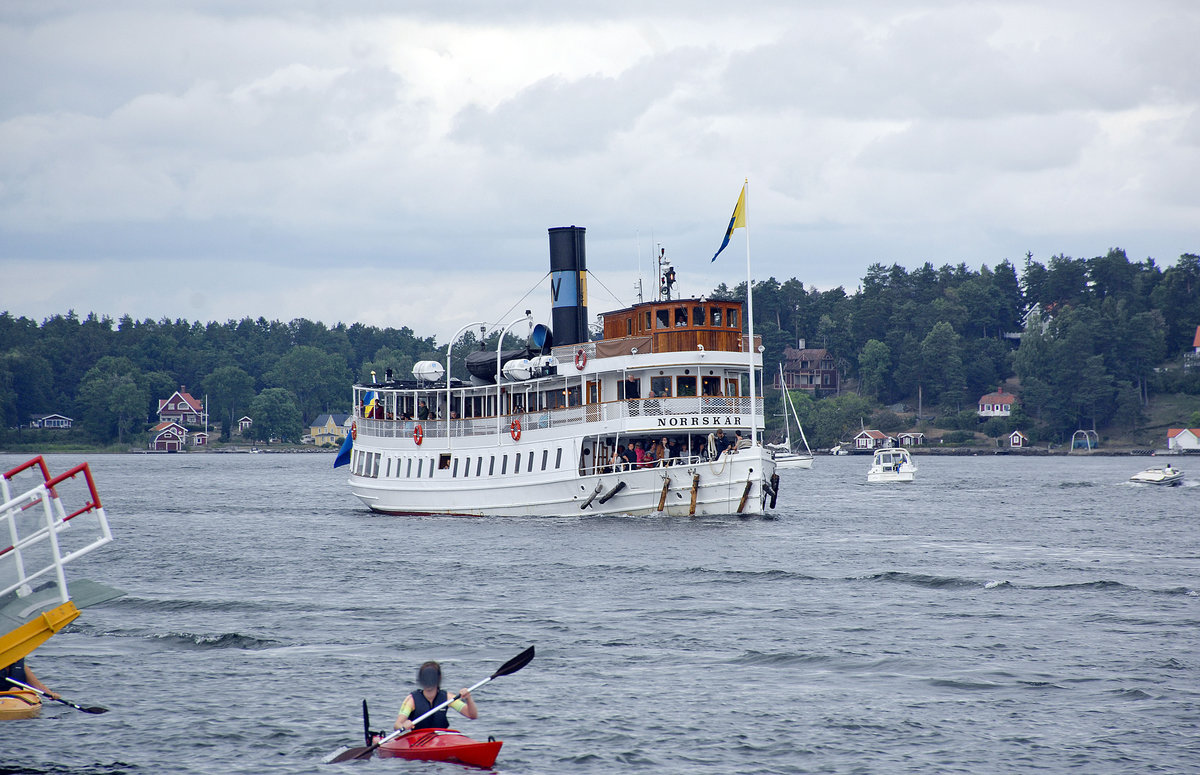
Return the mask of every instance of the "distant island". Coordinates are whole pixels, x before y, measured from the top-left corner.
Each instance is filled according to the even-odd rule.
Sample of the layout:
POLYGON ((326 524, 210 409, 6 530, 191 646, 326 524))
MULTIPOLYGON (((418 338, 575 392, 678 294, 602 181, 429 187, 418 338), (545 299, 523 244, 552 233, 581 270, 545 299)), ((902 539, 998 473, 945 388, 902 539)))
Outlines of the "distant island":
MULTIPOLYGON (((1164 270, 1151 259, 1131 262, 1120 248, 1085 260, 1055 255, 1044 265, 1027 255, 1020 273, 1007 259, 992 267, 871 265, 857 290, 806 288, 798 278, 754 282, 754 332, 762 337, 766 405, 780 407, 780 390, 788 388, 811 447, 824 451, 870 428, 889 436, 914 432, 928 449, 1004 450, 1015 432, 1034 450, 1068 449, 1084 430, 1105 450, 1165 450, 1170 428, 1200 428, 1200 255, 1185 254, 1164 270)), ((183 436, 179 449, 236 449, 246 445, 336 447, 336 419, 350 412, 350 384, 387 373, 408 374, 417 360, 445 361, 445 347, 411 329, 247 318, 222 323, 81 316, 71 311, 38 321, 0 312, 0 450, 150 451, 165 436, 183 436), (182 420, 162 411, 180 393, 196 403, 182 420)), ((455 344, 454 377, 460 375, 462 356, 481 344, 469 333, 455 344)), ((712 299, 743 299, 744 285, 714 288, 712 299)), ((769 410, 767 436, 783 436, 783 416, 769 410)))

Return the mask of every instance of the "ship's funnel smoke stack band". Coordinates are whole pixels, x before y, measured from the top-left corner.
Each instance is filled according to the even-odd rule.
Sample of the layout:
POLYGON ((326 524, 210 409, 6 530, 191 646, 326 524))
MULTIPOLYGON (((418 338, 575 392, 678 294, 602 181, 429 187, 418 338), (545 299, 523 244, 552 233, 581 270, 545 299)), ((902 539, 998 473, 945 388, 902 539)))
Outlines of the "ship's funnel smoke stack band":
POLYGON ((585 227, 570 226, 549 228, 553 340, 555 345, 570 345, 588 341, 588 324, 585 245, 585 227))

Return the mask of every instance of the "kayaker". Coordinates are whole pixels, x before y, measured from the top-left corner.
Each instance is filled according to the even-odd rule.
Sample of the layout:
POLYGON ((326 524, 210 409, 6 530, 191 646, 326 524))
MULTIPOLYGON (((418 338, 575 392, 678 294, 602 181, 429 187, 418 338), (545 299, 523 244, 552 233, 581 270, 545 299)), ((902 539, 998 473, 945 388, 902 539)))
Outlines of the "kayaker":
MULTIPOLYGON (((420 666, 417 677, 420 689, 409 694, 404 700, 393 728, 398 729, 449 728, 446 708, 421 721, 415 728, 411 718, 418 718, 446 701, 449 697, 448 693, 440 688, 441 678, 441 667, 436 661, 429 661, 420 666)), ((470 719, 476 719, 478 715, 477 708, 469 689, 463 688, 458 694, 454 701, 448 706, 470 719)))
POLYGON ((8 691, 21 688, 19 686, 8 681, 9 677, 33 687, 56 699, 60 696, 48 688, 40 681, 31 668, 25 665, 23 658, 0 670, 0 691, 8 691))

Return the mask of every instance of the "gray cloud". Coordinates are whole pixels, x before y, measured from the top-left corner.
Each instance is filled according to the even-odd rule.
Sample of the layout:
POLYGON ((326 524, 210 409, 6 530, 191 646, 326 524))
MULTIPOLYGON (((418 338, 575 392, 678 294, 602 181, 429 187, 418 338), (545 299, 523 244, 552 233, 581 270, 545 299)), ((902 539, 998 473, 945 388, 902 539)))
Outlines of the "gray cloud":
POLYGON ((372 292, 421 277, 420 294, 442 299, 463 295, 486 272, 490 287, 520 294, 546 270, 545 228, 574 223, 588 227, 590 265, 619 296, 627 295, 639 260, 662 242, 695 292, 741 280, 738 258, 709 265, 743 178, 750 177, 756 273, 853 288, 871 261, 992 264, 1025 254, 1099 255, 1115 244, 1170 264, 1180 253, 1200 251, 1200 202, 1193 182, 1200 163, 1200 85, 1190 61, 1200 27, 1196 5, 1169 0, 1042 3, 832 2, 602 4, 579 8, 560 3, 288 3, 264 0, 171 6, 145 0, 101 4, 9 3, 0 14, 0 102, 0 263, 15 276, 35 276, 59 265, 58 287, 35 295, 0 291, 0 309, 39 316, 73 307, 144 317, 155 304, 286 318, 405 314, 382 290, 357 307, 342 288, 369 273, 372 292), (93 265, 122 282, 106 283, 76 268, 93 265), (189 277, 187 293, 162 290, 179 277, 189 277), (251 285, 227 291, 239 268, 251 285))

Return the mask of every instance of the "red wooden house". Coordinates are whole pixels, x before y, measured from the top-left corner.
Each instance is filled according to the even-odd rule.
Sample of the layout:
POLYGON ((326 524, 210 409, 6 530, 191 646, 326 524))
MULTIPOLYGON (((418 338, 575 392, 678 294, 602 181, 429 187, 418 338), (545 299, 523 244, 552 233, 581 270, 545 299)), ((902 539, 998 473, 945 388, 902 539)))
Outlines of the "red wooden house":
POLYGON ((149 449, 159 452, 177 452, 182 450, 186 442, 187 429, 178 423, 171 421, 162 421, 151 429, 151 440, 148 445, 149 449))
POLYGON ((160 421, 172 421, 184 426, 205 424, 206 418, 206 413, 201 402, 186 392, 185 387, 181 386, 179 390, 175 392, 167 399, 159 401, 157 413, 160 421))

